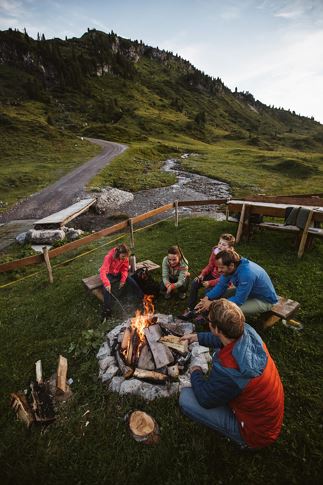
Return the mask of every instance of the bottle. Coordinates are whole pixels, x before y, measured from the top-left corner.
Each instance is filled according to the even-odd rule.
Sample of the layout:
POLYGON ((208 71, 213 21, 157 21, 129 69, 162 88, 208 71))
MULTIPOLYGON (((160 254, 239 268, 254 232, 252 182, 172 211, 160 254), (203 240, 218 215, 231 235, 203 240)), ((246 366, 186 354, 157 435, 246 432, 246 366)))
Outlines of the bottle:
POLYGON ((136 258, 135 254, 131 254, 130 259, 130 271, 132 274, 135 273, 136 269, 136 258))

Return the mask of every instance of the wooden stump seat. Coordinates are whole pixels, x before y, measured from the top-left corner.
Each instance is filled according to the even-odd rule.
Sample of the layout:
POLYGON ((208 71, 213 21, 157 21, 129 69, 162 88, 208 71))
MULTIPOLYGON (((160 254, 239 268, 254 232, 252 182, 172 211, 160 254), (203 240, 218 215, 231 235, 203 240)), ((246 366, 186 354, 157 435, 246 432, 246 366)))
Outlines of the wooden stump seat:
POLYGON ((287 320, 291 319, 300 307, 300 303, 296 301, 279 296, 278 299, 279 301, 272 307, 271 311, 267 312, 262 315, 263 327, 267 328, 272 326, 280 320, 283 319, 287 320))

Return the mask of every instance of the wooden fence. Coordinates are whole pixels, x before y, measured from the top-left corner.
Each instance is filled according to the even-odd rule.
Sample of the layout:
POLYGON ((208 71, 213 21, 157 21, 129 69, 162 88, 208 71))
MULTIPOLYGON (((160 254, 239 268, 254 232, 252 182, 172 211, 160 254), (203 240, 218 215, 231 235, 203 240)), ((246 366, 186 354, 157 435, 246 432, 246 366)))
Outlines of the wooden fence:
POLYGON ((130 228, 130 236, 133 240, 133 226, 136 224, 160 214, 175 209, 175 223, 178 223, 178 207, 189 207, 207 205, 217 205, 226 204, 227 200, 225 199, 213 199, 209 200, 187 201, 177 201, 162 206, 147 212, 126 220, 107 228, 101 230, 78 240, 68 243, 63 246, 52 249, 46 253, 28 257, 22 259, 11 261, 7 263, 0 264, 0 273, 15 270, 30 265, 39 264, 45 262, 48 268, 49 260, 82 246, 93 242, 101 238, 115 233, 127 228, 130 228))

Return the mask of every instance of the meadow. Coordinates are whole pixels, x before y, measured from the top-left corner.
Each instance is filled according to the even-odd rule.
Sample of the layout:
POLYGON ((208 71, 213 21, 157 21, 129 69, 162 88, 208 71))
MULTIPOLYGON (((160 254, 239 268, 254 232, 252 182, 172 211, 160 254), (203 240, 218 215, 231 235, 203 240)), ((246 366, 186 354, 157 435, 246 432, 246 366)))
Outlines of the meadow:
MULTIPOLYGON (((1 412, 0 473, 3 483, 73 483, 77 484, 100 483, 211 484, 266 483, 319 484, 322 461, 321 378, 322 291, 318 288, 322 277, 323 245, 317 241, 314 247, 298 261, 292 236, 258 232, 248 243, 242 242, 237 248, 241 254, 259 263, 268 271, 279 294, 299 301, 302 305, 297 317, 305 327, 301 333, 279 324, 264 332, 256 325, 279 369, 285 390, 285 419, 280 439, 270 448, 255 452, 242 451, 219 435, 188 420, 179 410, 177 397, 149 402, 133 397, 124 397, 111 393, 98 380, 98 367, 95 355, 107 332, 124 318, 116 309, 114 317, 105 324, 100 323, 100 303, 85 291, 80 280, 96 272, 113 241, 105 239, 53 261, 54 284, 48 284, 46 270, 40 266, 30 267, 18 273, 0 275, 0 285, 15 281, 13 285, 1 288, 0 351, 1 412), (66 356, 69 362, 68 376, 73 378, 73 398, 60 406, 57 421, 44 429, 34 427, 29 430, 17 420, 9 405, 10 392, 27 388, 34 375, 34 363, 41 358, 45 375, 50 376, 55 370, 59 353, 66 356), (145 446, 131 439, 123 417, 133 409, 144 410, 152 415, 160 425, 161 439, 156 446, 145 446), (74 260, 70 259, 92 249, 94 251, 74 260)), ((236 225, 203 217, 182 218, 175 233, 173 220, 163 222, 135 233, 137 259, 150 259, 160 263, 170 244, 180 243, 193 271, 197 271, 207 263, 210 249, 223 231, 236 233, 236 225)), ((186 303, 157 299, 157 311, 178 315, 184 308, 186 303)), ((120 237, 128 243, 128 234, 120 237)))

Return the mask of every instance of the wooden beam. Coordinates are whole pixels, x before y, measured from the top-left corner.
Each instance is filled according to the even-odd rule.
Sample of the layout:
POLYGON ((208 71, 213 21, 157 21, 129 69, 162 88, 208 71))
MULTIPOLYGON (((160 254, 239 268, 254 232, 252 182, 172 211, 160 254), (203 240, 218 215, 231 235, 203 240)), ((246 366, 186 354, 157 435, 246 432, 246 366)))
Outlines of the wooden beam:
POLYGON ((175 227, 178 227, 179 218, 178 207, 178 200, 176 200, 174 204, 175 206, 175 227))
POLYGON ((56 383, 57 390, 58 389, 65 393, 67 389, 66 381, 67 373, 68 366, 67 359, 61 355, 59 357, 57 372, 56 383))
POLYGON ((133 220, 134 223, 137 223, 142 221, 159 214, 165 212, 169 211, 169 210, 173 209, 174 205, 173 203, 170 203, 150 211, 144 214, 139 215, 134 217, 133 220))
POLYGON ((181 207, 185 206, 189 207, 193 206, 212 205, 217 205, 226 204, 228 201, 228 199, 209 199, 205 200, 197 200, 199 201, 194 200, 190 200, 186 201, 180 200, 178 202, 178 206, 181 207))
POLYGON ((309 228, 312 221, 313 215, 313 210, 310 210, 308 216, 302 235, 298 251, 298 258, 300 258, 303 256, 305 248, 309 228))
POLYGON ((48 247, 46 246, 45 246, 41 249, 43 249, 43 255, 44 259, 47 269, 48 273, 49 281, 52 285, 53 281, 53 279, 52 268, 50 263, 48 247))
POLYGON ((127 221, 129 221, 130 241, 130 247, 132 251, 133 251, 135 247, 134 232, 133 223, 133 219, 131 218, 127 221))
POLYGON ((237 245, 240 241, 243 229, 244 219, 245 215, 246 205, 247 204, 243 203, 241 211, 240 218, 236 235, 236 243, 237 245))

